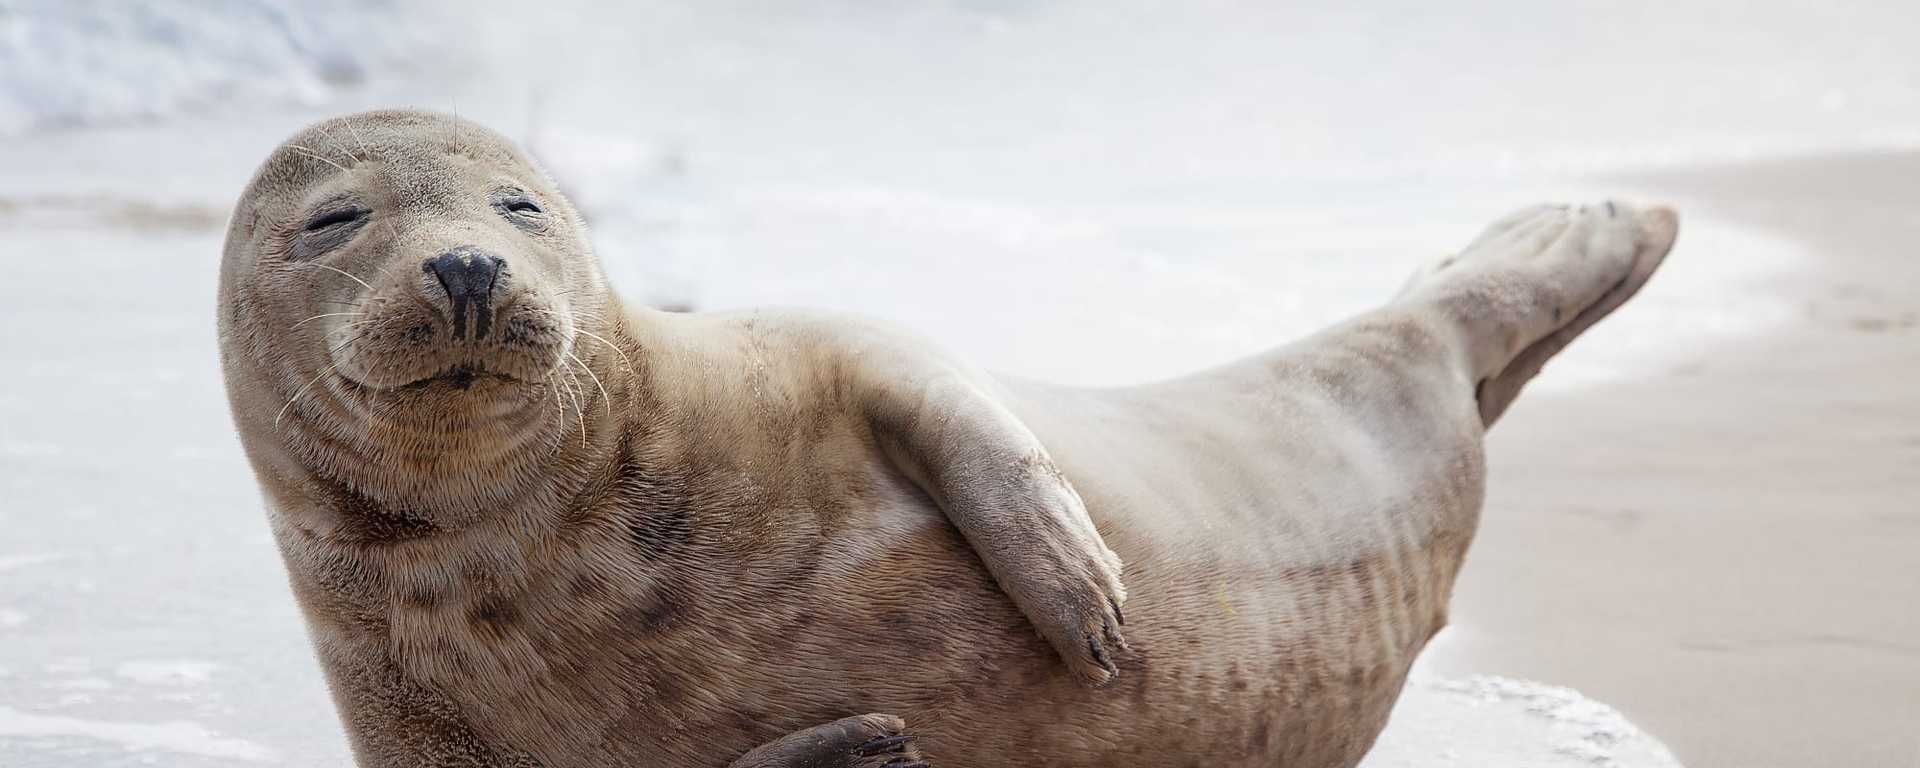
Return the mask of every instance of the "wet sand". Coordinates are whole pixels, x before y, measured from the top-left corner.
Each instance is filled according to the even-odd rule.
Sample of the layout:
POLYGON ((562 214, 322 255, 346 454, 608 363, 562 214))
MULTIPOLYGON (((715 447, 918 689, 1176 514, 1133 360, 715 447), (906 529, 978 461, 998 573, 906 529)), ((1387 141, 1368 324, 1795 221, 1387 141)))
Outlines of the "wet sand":
MULTIPOLYGON (((1739 341, 1705 348, 1639 378, 1598 387, 1523 396, 1490 435, 1490 481, 1483 525, 1455 595, 1454 628, 1428 661, 1442 674, 1489 672, 1566 684, 1623 710, 1692 767, 1920 766, 1920 152, 1830 157, 1606 180, 1678 206, 1789 240, 1812 254, 1808 262, 1762 286, 1792 306, 1788 323, 1739 341)), ((1684 224, 1674 259, 1739 258, 1689 250, 1684 224)))

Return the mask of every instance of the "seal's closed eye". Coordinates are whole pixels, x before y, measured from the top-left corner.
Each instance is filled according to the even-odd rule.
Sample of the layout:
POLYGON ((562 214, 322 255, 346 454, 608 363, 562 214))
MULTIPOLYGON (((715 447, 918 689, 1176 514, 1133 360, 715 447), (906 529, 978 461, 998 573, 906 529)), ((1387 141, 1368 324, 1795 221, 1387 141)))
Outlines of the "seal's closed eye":
POLYGON ((372 209, 356 204, 347 204, 341 206, 325 208, 308 219, 297 236, 292 239, 288 255, 295 260, 307 260, 344 245, 351 241, 373 214, 372 209))
POLYGON ((510 222, 524 230, 536 234, 544 233, 548 225, 548 213, 529 193, 516 188, 508 188, 495 193, 492 198, 492 204, 499 213, 510 222))
POLYGON ((355 206, 319 213, 305 224, 303 230, 310 233, 320 231, 341 224, 349 223, 368 216, 371 212, 367 209, 355 206))

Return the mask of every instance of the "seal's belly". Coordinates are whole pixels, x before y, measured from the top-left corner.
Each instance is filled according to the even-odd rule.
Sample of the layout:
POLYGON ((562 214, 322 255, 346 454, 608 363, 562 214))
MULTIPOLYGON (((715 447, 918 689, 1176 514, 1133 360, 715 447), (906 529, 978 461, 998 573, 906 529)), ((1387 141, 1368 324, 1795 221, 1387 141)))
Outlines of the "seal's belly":
MULTIPOLYGON (((1079 688, 998 595, 979 579, 951 581, 928 593, 928 601, 964 605, 969 615, 998 617, 999 635, 975 624, 967 632, 993 639, 965 654, 946 679, 925 682, 949 692, 921 709, 903 711, 944 765, 1005 765, 1044 756, 1044 765, 1161 766, 1196 758, 1217 765, 1349 766, 1358 761, 1381 728, 1417 651, 1445 621, 1445 606, 1479 508, 1482 474, 1477 432, 1453 430, 1445 418, 1403 430, 1399 441, 1344 423, 1338 403, 1284 403, 1273 412, 1208 414, 1077 395, 1071 402, 1051 400, 1018 409, 1081 493, 1104 537, 1126 563, 1130 652, 1119 656, 1120 676, 1104 691, 1079 688), (1289 417, 1287 408, 1324 409, 1289 417)), ((945 556, 965 560, 971 553, 947 541, 945 556)))
MULTIPOLYGON (((1221 512, 1199 493, 1124 493, 1108 483, 1083 481, 1069 469, 1109 542, 1127 562, 1129 652, 1119 655, 1120 676, 1103 690, 1083 688, 1018 613, 936 508, 901 478, 879 477, 867 514, 873 536, 847 536, 835 567, 798 599, 831 609, 806 631, 767 641, 792 644, 793 652, 829 647, 838 669, 787 672, 789 701, 831 698, 838 709, 795 712, 791 723, 872 710, 898 713, 909 720, 928 754, 945 766, 1162 766, 1194 759, 1218 765, 1346 766, 1362 756, 1386 718, 1415 654, 1440 623, 1463 541, 1434 530, 1380 531, 1357 543, 1351 527, 1249 525, 1241 534, 1227 529, 1237 515, 1284 515, 1301 497, 1248 501, 1242 509, 1221 512), (1142 521, 1141 505, 1157 504, 1151 525, 1142 521), (1168 520, 1201 526, 1168 533, 1168 520), (858 603, 835 601, 837 594, 862 594, 858 603)), ((1430 518, 1432 499, 1407 497, 1392 518, 1430 518)), ((1067 464, 1074 452, 1048 445, 1067 464)))

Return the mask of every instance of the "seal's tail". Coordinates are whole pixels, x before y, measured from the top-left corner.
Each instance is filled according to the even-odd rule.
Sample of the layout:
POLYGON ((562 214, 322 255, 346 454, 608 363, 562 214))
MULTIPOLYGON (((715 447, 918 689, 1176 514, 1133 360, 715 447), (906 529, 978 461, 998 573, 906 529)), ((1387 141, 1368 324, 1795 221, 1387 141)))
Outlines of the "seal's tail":
POLYGON ((1549 360, 1575 338, 1637 293, 1664 259, 1677 237, 1678 216, 1663 206, 1641 211, 1610 201, 1593 207, 1542 206, 1518 212, 1495 224, 1466 250, 1413 278, 1399 300, 1421 304, 1453 322, 1461 336, 1483 423, 1490 426, 1549 360))

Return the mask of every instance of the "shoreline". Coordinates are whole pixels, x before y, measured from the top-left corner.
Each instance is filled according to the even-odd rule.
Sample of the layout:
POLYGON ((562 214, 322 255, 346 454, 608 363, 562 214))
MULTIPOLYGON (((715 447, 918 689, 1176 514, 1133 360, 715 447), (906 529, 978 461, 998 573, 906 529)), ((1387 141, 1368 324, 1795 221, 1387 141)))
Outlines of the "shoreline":
MULTIPOLYGON (((1790 240, 1807 249, 1809 260, 1758 285, 1790 306, 1791 322, 1673 361, 1657 372, 1597 388, 1523 396, 1489 435, 1489 489, 1482 526, 1454 595, 1459 641, 1431 660, 1446 675, 1475 671, 1554 680, 1620 707, 1685 760, 1701 766, 1906 765, 1920 758, 1920 696, 1920 567, 1920 378, 1920 260, 1911 258, 1920 223, 1908 208, 1920 195, 1920 153, 1866 153, 1763 162, 1611 179, 1687 211, 1699 210, 1790 240)), ((1689 252, 1684 222, 1674 260, 1715 257, 1689 252)))

